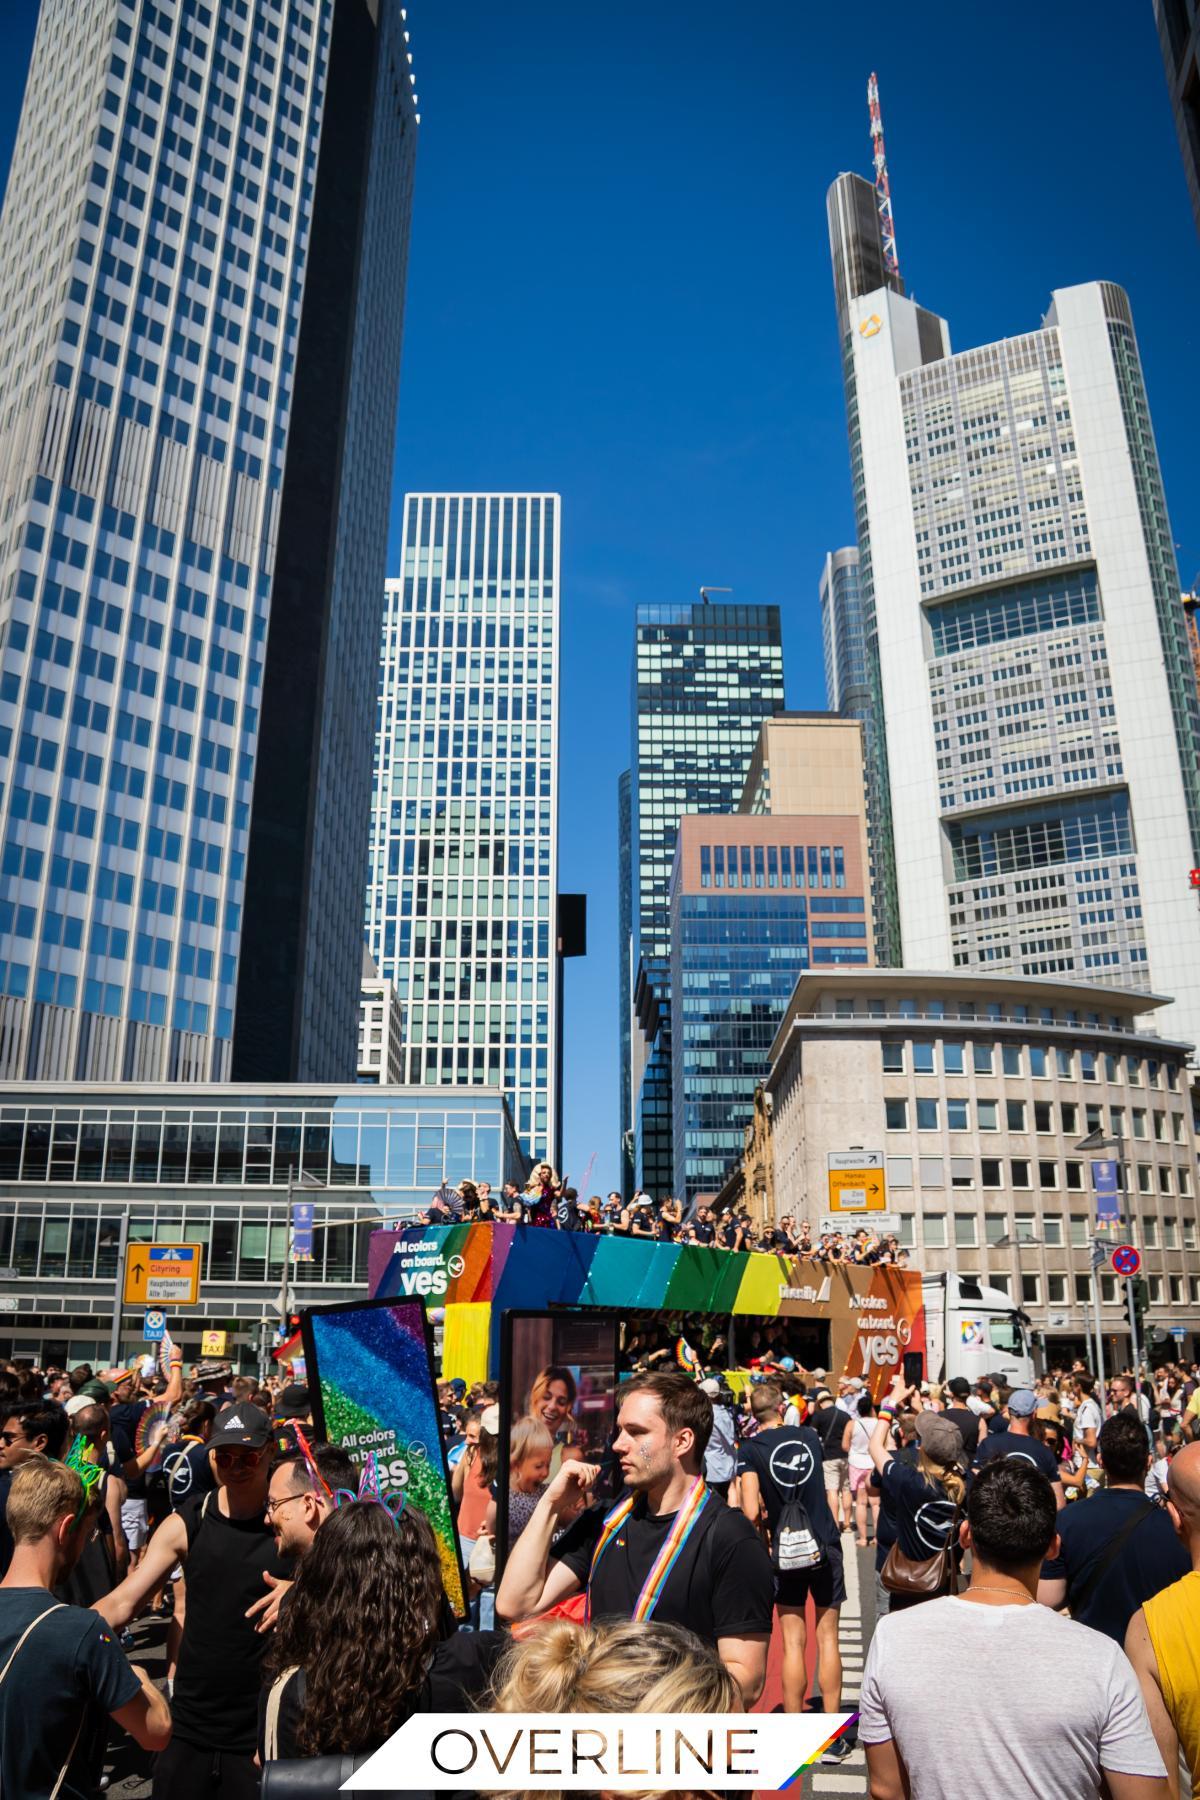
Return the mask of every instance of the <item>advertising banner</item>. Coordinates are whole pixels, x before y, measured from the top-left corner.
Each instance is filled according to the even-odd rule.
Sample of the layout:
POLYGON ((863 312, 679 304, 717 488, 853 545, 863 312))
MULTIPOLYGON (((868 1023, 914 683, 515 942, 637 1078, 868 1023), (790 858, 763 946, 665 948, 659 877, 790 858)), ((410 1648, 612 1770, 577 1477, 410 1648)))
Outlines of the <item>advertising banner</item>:
POLYGON ((459 1619, 465 1617, 465 1585, 449 1493, 449 1480, 442 1440, 430 1339, 422 1301, 410 1299, 351 1302, 300 1314, 316 1436, 342 1445, 360 1467, 373 1451, 383 1497, 400 1494, 426 1516, 437 1542, 446 1594, 459 1619))

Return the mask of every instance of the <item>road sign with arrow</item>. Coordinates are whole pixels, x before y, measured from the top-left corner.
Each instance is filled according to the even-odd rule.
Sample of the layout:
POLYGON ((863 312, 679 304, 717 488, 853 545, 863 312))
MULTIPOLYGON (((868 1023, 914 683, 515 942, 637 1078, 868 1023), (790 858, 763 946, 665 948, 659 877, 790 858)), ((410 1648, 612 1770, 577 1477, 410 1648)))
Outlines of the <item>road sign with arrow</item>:
POLYGON ((123 1300, 126 1305, 169 1303, 174 1306, 195 1304, 198 1300, 203 1246, 196 1244, 135 1244, 128 1246, 124 1281, 123 1300))
POLYGON ((858 1150, 850 1152, 828 1154, 829 1211, 833 1213, 885 1212, 887 1207, 886 1181, 882 1153, 858 1150))

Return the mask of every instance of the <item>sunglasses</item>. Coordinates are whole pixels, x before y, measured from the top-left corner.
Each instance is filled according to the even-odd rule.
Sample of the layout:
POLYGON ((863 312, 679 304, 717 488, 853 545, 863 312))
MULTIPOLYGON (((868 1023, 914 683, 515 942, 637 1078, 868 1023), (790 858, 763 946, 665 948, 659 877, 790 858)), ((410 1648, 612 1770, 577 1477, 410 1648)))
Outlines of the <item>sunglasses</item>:
POLYGON ((26 1441, 22 1432, 12 1433, 5 1431, 0 1433, 0 1443, 9 1446, 26 1441))
POLYGON ((256 1465, 265 1453, 265 1449, 239 1448, 221 1448, 214 1451, 215 1460, 220 1467, 248 1467, 256 1465))

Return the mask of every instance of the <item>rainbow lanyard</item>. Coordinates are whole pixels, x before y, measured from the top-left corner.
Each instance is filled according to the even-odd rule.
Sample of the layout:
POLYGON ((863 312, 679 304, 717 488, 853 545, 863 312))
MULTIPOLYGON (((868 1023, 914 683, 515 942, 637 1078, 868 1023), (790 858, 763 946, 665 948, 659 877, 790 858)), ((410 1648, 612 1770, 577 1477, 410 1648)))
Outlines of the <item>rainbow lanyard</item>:
MULTIPOLYGON (((702 1476, 698 1476, 678 1510, 673 1524, 645 1581, 631 1616, 634 1621, 643 1621, 652 1617, 668 1577, 690 1536, 709 1498, 709 1491, 702 1476)), ((585 1615, 589 1620, 591 1615, 591 1589, 600 1563, 614 1538, 633 1510, 636 1498, 630 1496, 621 1502, 606 1516, 589 1571, 585 1615)))

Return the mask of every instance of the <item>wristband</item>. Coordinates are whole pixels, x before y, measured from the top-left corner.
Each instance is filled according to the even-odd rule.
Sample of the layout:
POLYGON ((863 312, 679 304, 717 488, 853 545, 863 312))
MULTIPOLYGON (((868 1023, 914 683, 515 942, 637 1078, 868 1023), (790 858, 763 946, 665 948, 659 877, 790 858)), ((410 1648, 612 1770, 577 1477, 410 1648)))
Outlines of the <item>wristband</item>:
POLYGON ((896 1415, 894 1409, 890 1406, 885 1404, 881 1404, 878 1409, 879 1416, 883 1417, 893 1421, 896 1415))

